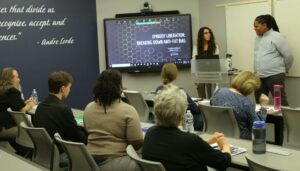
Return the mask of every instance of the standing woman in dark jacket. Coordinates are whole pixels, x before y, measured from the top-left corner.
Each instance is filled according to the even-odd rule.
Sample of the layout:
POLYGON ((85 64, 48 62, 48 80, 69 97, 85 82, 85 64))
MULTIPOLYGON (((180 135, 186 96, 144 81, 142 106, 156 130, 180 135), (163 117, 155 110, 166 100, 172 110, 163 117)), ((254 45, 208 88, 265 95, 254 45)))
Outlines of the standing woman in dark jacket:
POLYGON ((14 111, 26 112, 30 110, 35 104, 33 100, 31 98, 25 101, 25 103, 22 97, 20 89, 20 80, 19 75, 16 69, 11 67, 6 67, 0 70, 0 131, 0 140, 9 140, 11 145, 15 148, 18 148, 14 141, 17 134, 17 128, 16 124, 11 116, 7 110, 9 108, 14 111))

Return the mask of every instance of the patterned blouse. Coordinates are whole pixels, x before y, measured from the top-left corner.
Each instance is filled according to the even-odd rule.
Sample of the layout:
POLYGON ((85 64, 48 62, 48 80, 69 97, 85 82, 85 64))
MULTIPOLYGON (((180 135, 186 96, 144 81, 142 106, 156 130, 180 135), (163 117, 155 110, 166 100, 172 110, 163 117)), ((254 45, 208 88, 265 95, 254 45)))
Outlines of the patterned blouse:
POLYGON ((245 139, 250 139, 251 141, 252 130, 252 126, 254 121, 262 120, 264 121, 266 120, 266 116, 267 110, 263 108, 260 108, 260 110, 256 112, 255 109, 256 104, 249 99, 249 98, 245 96, 231 91, 230 89, 226 88, 220 88, 220 89, 216 91, 210 100, 211 105, 218 106, 232 107, 234 111, 240 130, 240 138, 245 139))

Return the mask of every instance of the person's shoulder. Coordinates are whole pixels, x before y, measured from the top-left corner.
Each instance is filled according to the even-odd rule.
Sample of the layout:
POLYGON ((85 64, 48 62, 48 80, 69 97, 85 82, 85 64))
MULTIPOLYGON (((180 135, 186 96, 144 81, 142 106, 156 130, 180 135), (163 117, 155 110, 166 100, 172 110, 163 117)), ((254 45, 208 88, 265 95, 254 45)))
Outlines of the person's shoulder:
POLYGON ((136 109, 131 105, 126 103, 121 100, 114 103, 118 103, 118 104, 120 108, 120 110, 124 110, 129 112, 130 113, 135 112, 136 114, 136 109))
POLYGON ((49 95, 42 103, 46 105, 52 106, 50 107, 53 109, 59 110, 70 111, 71 109, 71 107, 66 104, 61 100, 57 97, 53 95, 49 95))
POLYGON ((98 112, 103 110, 103 107, 95 101, 92 101, 88 103, 84 109, 84 113, 85 115, 94 114, 96 110, 98 112))
POLYGON ((154 132, 158 130, 158 126, 157 125, 153 125, 155 126, 152 126, 147 129, 147 133, 151 133, 154 132))
POLYGON ((86 106, 85 109, 85 110, 88 109, 97 107, 99 105, 94 101, 89 102, 86 106))
POLYGON ((231 90, 230 92, 229 88, 221 87, 223 88, 219 88, 221 89, 217 90, 215 94, 221 94, 222 95, 227 94, 231 94, 231 90))
POLYGON ((12 88, 11 86, 8 90, 7 88, 6 94, 20 94, 21 92, 16 88, 12 86, 12 88))
POLYGON ((269 35, 273 38, 276 38, 274 39, 278 40, 284 39, 284 37, 282 33, 272 30, 269 35))

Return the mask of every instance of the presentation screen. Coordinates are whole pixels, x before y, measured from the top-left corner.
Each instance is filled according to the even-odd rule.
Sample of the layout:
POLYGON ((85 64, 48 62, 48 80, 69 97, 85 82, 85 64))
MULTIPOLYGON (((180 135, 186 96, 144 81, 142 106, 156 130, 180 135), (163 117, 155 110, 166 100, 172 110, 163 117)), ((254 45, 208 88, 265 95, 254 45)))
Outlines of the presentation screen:
POLYGON ((190 14, 184 14, 182 15, 152 16, 141 16, 133 18, 124 18, 104 19, 106 55, 106 64, 107 68, 112 68, 127 72, 146 72, 159 71, 164 63, 168 63, 171 62, 176 64, 179 68, 186 67, 190 67, 190 62, 192 54, 191 23, 191 18, 190 14))

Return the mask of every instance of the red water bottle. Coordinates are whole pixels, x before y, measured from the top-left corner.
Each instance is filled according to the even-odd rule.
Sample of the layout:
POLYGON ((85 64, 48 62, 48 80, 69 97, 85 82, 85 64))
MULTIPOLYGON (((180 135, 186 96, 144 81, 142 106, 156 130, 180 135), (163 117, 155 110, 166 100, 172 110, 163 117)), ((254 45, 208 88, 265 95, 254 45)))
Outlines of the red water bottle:
POLYGON ((273 94, 274 102, 274 110, 281 110, 281 88, 283 88, 283 85, 274 85, 274 96, 273 94))

